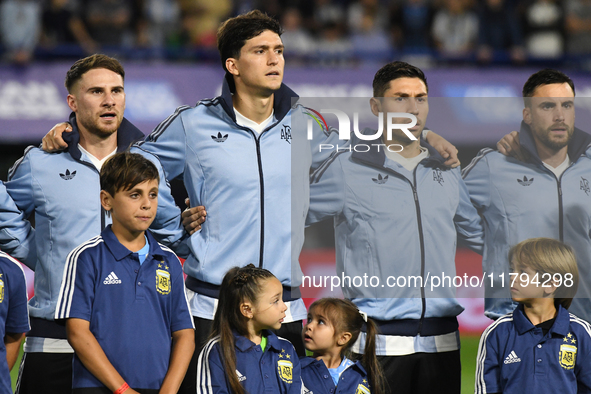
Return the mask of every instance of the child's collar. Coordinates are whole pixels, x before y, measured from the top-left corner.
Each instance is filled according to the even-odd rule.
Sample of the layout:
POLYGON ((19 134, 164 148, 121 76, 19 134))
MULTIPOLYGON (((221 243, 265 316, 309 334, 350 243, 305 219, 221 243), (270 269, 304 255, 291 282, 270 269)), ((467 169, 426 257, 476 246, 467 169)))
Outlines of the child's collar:
MULTIPOLYGON (((562 336, 566 336, 569 332, 570 328, 570 318, 568 310, 558 304, 556 319, 549 333, 555 333, 562 336)), ((520 303, 512 314, 513 321, 517 330, 520 335, 536 328, 529 320, 524 313, 524 306, 520 303)), ((498 319, 504 319, 502 317, 498 319)))

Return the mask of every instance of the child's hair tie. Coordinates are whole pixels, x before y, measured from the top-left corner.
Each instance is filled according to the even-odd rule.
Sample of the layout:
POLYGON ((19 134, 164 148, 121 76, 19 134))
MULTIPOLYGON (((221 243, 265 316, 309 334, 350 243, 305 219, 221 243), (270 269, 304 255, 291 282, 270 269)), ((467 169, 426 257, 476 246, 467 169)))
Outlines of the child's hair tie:
POLYGON ((364 321, 367 323, 367 321, 368 317, 366 313, 360 310, 359 309, 359 313, 364 321))
POLYGON ((235 283, 238 285, 245 285, 248 281, 249 275, 245 272, 240 272, 235 278, 235 283))

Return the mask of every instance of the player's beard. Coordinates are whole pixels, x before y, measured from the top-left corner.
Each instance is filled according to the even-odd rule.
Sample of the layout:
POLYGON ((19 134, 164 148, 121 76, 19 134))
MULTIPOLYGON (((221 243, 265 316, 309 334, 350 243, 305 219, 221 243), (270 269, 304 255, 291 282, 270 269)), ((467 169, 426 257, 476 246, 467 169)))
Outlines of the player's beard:
MULTIPOLYGON (((550 138, 551 132, 552 134, 551 128, 546 129, 541 132, 536 132, 536 134, 541 143, 554 151, 558 151, 563 148, 569 144, 572 138, 574 131, 574 127, 563 124, 559 125, 566 128, 567 132, 566 138, 557 139, 555 138, 550 138)), ((551 126, 555 127, 556 125, 551 126)))
POLYGON ((102 139, 106 139, 118 130, 122 121, 123 120, 118 118, 120 117, 116 117, 117 121, 116 124, 110 125, 107 127, 102 127, 97 121, 85 119, 81 119, 79 120, 81 124, 89 133, 98 137, 102 139))

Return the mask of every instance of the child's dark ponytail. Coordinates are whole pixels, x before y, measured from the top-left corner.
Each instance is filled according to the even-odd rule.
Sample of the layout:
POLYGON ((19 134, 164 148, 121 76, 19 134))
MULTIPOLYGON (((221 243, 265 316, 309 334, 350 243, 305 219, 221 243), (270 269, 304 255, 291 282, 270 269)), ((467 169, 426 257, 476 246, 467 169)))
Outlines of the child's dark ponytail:
POLYGON ((385 394, 385 382, 384 375, 376 354, 378 329, 375 323, 371 318, 367 318, 366 327, 366 339, 364 353, 362 359, 362 363, 368 373, 371 386, 371 390, 372 394, 385 394))
POLYGON ((239 381, 236 372, 236 354, 233 330, 237 331, 239 335, 247 335, 246 320, 240 310, 240 306, 244 301, 256 302, 261 289, 261 280, 274 277, 268 270, 255 267, 252 263, 243 268, 235 267, 230 269, 224 277, 221 285, 218 305, 212 325, 211 339, 219 336, 219 345, 221 357, 232 394, 247 394, 239 381))
POLYGON ((356 305, 349 300, 334 298, 324 298, 314 302, 309 309, 310 311, 317 309, 325 316, 335 328, 335 334, 340 334, 346 332, 351 333, 351 338, 343 348, 342 355, 351 356, 351 348, 357 340, 365 323, 366 327, 366 343, 363 356, 361 361, 368 374, 370 389, 372 394, 385 394, 386 392, 384 387, 385 381, 382 368, 377 359, 376 352, 376 345, 378 329, 375 323, 365 315, 360 312, 356 305))

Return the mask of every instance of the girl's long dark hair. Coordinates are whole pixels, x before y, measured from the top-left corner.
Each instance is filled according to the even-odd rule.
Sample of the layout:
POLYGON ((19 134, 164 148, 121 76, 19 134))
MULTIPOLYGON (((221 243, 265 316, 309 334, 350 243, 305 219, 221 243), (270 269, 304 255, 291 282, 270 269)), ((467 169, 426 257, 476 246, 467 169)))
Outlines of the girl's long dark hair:
POLYGON ((382 368, 377 359, 376 352, 376 346, 377 336, 379 332, 377 326, 373 320, 368 317, 366 322, 355 304, 348 300, 335 298, 324 298, 314 302, 308 310, 318 309, 328 319, 335 329, 335 336, 345 332, 351 333, 351 338, 343 348, 341 355, 351 357, 351 349, 353 345, 357 340, 361 332, 364 322, 366 325, 366 337, 364 353, 362 357, 361 361, 368 374, 372 394, 385 394, 385 380, 382 368))
POLYGON ((214 317, 210 339, 220 336, 219 344, 221 356, 232 394, 247 394, 239 381, 236 372, 236 354, 233 330, 237 331, 240 335, 247 335, 246 319, 240 311, 240 305, 247 300, 252 303, 256 302, 264 280, 274 277, 272 273, 265 269, 255 267, 252 263, 244 267, 234 267, 227 272, 222 281, 218 306, 214 317))

